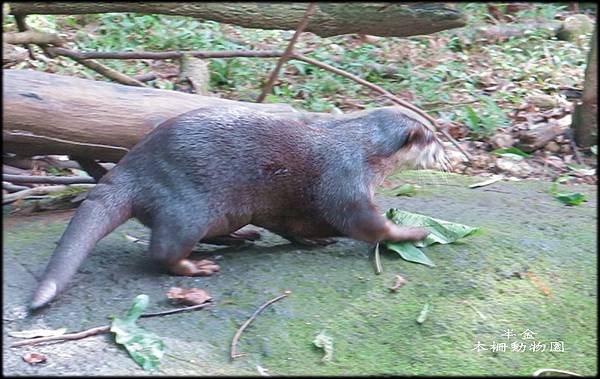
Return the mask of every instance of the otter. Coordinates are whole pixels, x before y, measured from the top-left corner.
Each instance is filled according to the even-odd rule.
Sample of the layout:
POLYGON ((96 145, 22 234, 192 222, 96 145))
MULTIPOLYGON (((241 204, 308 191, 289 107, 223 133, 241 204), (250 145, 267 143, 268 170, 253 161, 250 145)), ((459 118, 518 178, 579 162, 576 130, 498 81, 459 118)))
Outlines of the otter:
POLYGON ((179 115, 160 124, 129 151, 116 166, 103 176, 74 214, 51 258, 30 304, 32 310, 46 306, 62 291, 99 240, 133 216, 151 230, 149 252, 151 257, 176 275, 206 275, 206 262, 187 258, 198 241, 256 238, 236 231, 248 224, 262 227, 291 241, 308 244, 327 244, 334 237, 347 237, 367 242, 420 240, 428 234, 427 229, 400 227, 387 220, 377 209, 373 201, 375 187, 396 167, 449 168, 443 146, 431 130, 396 107, 386 107, 333 117, 305 120, 234 107, 225 109, 202 108, 179 115))

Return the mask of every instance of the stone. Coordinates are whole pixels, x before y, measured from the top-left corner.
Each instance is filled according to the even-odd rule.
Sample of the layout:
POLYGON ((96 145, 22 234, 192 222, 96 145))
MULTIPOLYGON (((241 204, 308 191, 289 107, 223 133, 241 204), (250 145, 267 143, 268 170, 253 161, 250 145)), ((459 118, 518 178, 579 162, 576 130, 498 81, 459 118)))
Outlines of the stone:
POLYGON ((550 141, 544 148, 545 150, 550 152, 555 153, 559 152, 561 150, 561 146, 557 143, 553 141, 550 141))
POLYGON ((528 175, 533 172, 532 168, 528 163, 523 160, 516 160, 512 158, 508 157, 498 157, 495 163, 497 172, 505 173, 519 177, 524 177, 528 175))
POLYGON ((512 147, 515 143, 516 142, 514 138, 509 134, 504 132, 499 132, 490 137, 489 142, 493 149, 501 149, 508 148, 512 147))
POLYGON ((576 42, 581 35, 592 32, 594 25, 593 21, 587 16, 583 14, 578 14, 567 17, 564 21, 562 25, 557 34, 557 38, 561 40, 572 42, 576 42))

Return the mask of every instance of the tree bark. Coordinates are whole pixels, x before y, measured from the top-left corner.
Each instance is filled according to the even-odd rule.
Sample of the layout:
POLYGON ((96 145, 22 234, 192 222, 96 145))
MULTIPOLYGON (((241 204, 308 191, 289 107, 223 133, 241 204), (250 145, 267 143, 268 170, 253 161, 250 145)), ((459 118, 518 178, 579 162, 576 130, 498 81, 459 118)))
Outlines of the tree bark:
POLYGON ((297 112, 287 104, 265 104, 249 103, 163 90, 127 86, 29 70, 3 70, 3 151, 23 156, 44 155, 70 155, 112 162, 116 162, 149 131, 164 121, 179 114, 205 106, 220 107, 241 106, 266 112, 292 114, 300 118, 309 113, 297 112))
MULTIPOLYGON (((203 20, 209 20, 237 25, 250 28, 295 30, 309 3, 276 3, 250 2, 246 3, 194 2, 116 2, 106 3, 100 2, 90 3, 68 2, 9 2, 11 14, 16 15, 39 14, 78 14, 120 12, 132 12, 144 14, 160 14, 188 16, 203 20)), ((463 15, 446 3, 317 3, 317 8, 305 30, 323 37, 354 33, 382 36, 391 36, 402 37, 432 33, 443 30, 465 26, 467 21, 463 15)))
POLYGON ((588 147, 597 144, 598 138, 597 133, 598 129, 597 122, 598 105, 597 96, 597 25, 591 40, 591 48, 588 57, 588 61, 585 73, 584 89, 582 96, 582 102, 576 105, 573 122, 574 138, 577 145, 581 147, 588 147))

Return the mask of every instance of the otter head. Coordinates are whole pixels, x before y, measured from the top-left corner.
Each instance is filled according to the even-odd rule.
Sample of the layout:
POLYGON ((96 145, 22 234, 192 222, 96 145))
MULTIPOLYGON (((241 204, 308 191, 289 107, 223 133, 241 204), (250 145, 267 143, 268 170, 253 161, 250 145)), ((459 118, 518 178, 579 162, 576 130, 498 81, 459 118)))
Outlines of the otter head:
POLYGON ((440 140, 435 136, 434 132, 423 123, 406 114, 405 110, 394 107, 380 109, 371 114, 373 122, 369 125, 374 129, 371 140, 373 149, 370 161, 372 167, 375 171, 379 180, 398 168, 417 169, 438 169, 444 171, 451 171, 451 165, 440 140))

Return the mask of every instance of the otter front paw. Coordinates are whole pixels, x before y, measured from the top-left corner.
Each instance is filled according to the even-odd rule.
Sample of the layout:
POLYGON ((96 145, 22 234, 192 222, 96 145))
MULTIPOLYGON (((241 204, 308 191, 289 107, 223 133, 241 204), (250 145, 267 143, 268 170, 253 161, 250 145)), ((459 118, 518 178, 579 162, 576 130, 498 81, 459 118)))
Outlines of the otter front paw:
POLYGON ((386 239, 396 242, 407 241, 418 241, 423 239, 429 235, 430 231, 424 228, 414 227, 400 227, 394 224, 390 228, 389 234, 386 239))
POLYGON ((216 272, 220 271, 220 267, 212 261, 207 259, 199 260, 186 259, 182 259, 169 267, 170 272, 176 275, 185 276, 210 276, 216 272))

